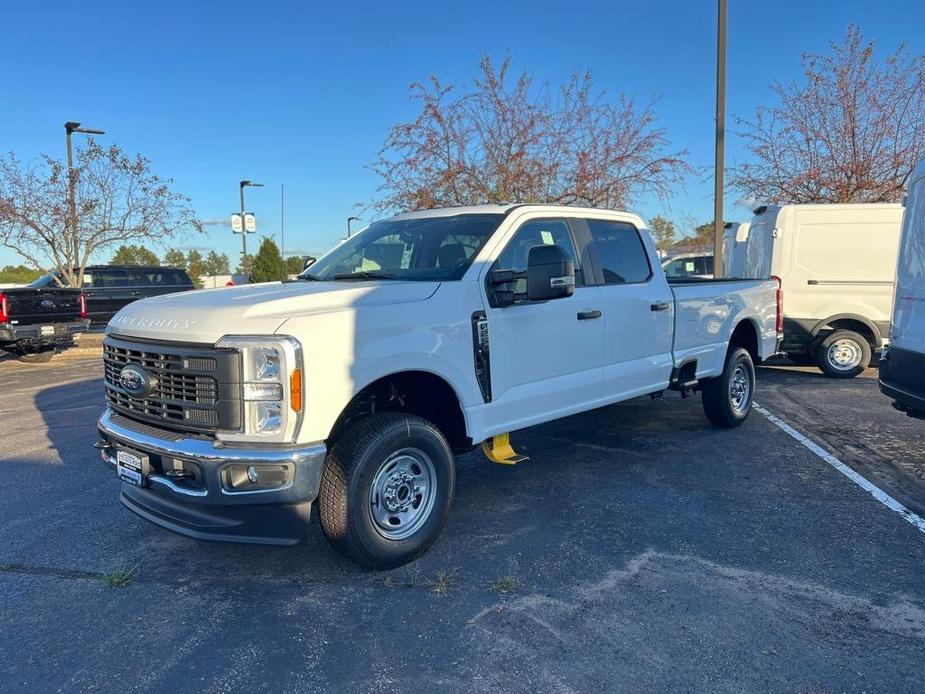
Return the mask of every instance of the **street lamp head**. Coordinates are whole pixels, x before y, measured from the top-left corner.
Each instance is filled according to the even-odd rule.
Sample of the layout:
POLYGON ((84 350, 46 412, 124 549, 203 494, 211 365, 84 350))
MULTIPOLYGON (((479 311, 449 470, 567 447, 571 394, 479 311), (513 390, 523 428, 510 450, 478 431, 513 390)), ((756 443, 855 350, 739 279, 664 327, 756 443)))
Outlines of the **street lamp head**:
POLYGON ((102 135, 106 132, 101 130, 95 129, 88 129, 82 128, 75 131, 86 134, 102 135))
POLYGON ((69 121, 64 124, 66 131, 71 132, 77 130, 80 126, 80 122, 71 122, 69 121))
POLYGON ((251 180, 243 180, 239 182, 241 188, 248 187, 263 187, 264 184, 250 181, 251 180))

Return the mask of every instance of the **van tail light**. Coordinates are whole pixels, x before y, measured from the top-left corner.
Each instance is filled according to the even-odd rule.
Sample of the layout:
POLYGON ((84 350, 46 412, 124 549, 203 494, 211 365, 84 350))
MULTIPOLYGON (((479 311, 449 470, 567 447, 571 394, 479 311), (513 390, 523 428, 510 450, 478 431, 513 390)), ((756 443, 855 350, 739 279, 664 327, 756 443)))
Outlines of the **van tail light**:
POLYGON ((783 298, 782 281, 780 277, 772 275, 770 279, 777 281, 776 298, 776 332, 782 333, 784 328, 783 321, 783 298))
POLYGON ((81 293, 79 298, 80 314, 80 319, 88 319, 87 302, 87 297, 85 293, 81 293))
POLYGON ((0 323, 8 323, 10 318, 9 311, 9 304, 7 294, 0 292, 0 323))

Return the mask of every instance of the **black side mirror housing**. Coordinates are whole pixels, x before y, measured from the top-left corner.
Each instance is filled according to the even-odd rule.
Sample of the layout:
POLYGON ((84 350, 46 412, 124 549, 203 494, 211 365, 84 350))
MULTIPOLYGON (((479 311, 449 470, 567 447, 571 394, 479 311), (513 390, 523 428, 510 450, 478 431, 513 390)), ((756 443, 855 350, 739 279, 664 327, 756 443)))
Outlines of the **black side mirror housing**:
POLYGON ((528 256, 527 271, 527 299, 531 301, 543 301, 568 297, 574 293, 575 285, 575 274, 573 261, 559 245, 542 245, 530 248, 528 256))

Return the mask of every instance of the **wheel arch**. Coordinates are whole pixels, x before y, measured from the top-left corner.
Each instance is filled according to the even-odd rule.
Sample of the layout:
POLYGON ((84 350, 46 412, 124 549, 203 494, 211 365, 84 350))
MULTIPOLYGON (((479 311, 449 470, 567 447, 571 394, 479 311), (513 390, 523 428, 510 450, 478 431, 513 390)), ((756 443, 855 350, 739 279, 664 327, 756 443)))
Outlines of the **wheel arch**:
POLYGON ((472 444, 468 434, 468 423, 459 393, 447 379, 440 374, 424 369, 399 369, 376 378, 359 389, 338 416, 326 440, 330 447, 351 422, 377 412, 405 412, 422 417, 436 426, 446 438, 452 450, 458 452, 470 449, 472 444))
POLYGON ((866 338, 872 351, 880 349, 883 343, 883 336, 880 330, 872 320, 858 314, 848 313, 839 313, 817 322, 810 331, 809 335, 811 343, 815 343, 820 336, 827 330, 835 330, 842 329, 854 331, 866 338))
POLYGON ((736 347, 744 347, 749 353, 755 365, 762 361, 761 353, 760 331, 758 326, 754 319, 750 318, 744 318, 736 324, 730 336, 729 344, 727 350, 727 357, 736 347))

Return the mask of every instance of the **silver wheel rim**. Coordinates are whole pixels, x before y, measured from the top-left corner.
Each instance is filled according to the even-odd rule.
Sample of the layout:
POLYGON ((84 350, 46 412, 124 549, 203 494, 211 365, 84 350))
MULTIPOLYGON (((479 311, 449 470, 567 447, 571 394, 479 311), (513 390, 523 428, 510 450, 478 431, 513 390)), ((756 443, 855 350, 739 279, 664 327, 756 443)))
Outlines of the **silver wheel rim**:
POLYGON ((745 365, 740 363, 736 366, 729 383, 729 392, 730 400, 733 410, 738 413, 744 412, 748 406, 751 390, 750 375, 748 370, 745 365))
POLYGON ((839 339, 832 343, 827 350, 827 361, 833 368, 839 371, 848 371, 854 369, 861 363, 863 356, 862 348, 854 340, 848 339, 839 339))
POLYGON ((428 520, 434 507, 436 492, 436 474, 434 464, 426 453, 416 448, 403 448, 390 455, 376 473, 370 491, 370 509, 377 531, 385 538, 391 540, 401 540, 411 536, 428 520))

